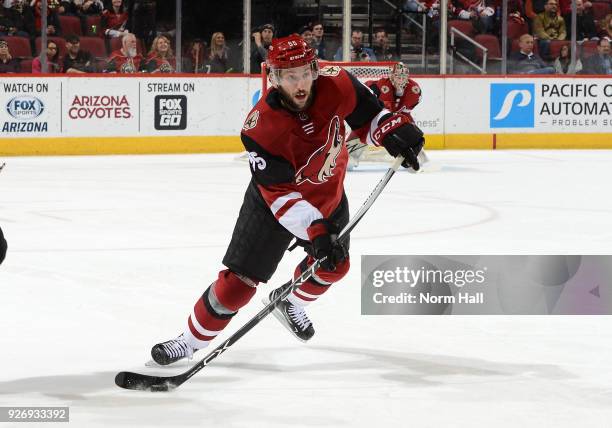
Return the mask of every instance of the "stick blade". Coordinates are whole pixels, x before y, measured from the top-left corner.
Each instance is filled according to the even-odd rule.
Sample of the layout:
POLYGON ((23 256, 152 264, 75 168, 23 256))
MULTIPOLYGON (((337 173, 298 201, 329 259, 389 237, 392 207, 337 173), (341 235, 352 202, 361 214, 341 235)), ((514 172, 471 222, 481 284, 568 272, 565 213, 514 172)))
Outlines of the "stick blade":
POLYGON ((115 380, 116 385, 125 389, 158 392, 166 392, 174 389, 179 385, 171 381, 173 377, 166 377, 152 376, 131 372, 121 372, 116 375, 115 380))

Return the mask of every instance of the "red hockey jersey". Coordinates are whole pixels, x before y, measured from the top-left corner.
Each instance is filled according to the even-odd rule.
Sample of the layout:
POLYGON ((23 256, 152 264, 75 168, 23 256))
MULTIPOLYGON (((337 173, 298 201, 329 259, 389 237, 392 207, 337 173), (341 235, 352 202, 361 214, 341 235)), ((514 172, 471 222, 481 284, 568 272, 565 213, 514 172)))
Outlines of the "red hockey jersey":
POLYGON ((348 153, 344 143, 345 121, 354 129, 376 125, 382 115, 388 113, 373 93, 351 75, 337 66, 328 66, 321 69, 318 79, 313 84, 314 100, 309 108, 301 112, 292 112, 282 106, 279 92, 272 87, 249 113, 242 129, 241 138, 248 153, 252 176, 262 196, 280 224, 297 237, 307 240, 307 229, 314 220, 330 216, 341 200, 343 193, 343 183, 346 172, 348 153))
POLYGON ((414 80, 409 79, 402 96, 397 96, 395 93, 395 89, 389 78, 383 78, 381 79, 366 82, 366 84, 378 97, 383 103, 388 110, 395 112, 408 114, 412 120, 411 111, 421 102, 421 90, 419 85, 414 80))

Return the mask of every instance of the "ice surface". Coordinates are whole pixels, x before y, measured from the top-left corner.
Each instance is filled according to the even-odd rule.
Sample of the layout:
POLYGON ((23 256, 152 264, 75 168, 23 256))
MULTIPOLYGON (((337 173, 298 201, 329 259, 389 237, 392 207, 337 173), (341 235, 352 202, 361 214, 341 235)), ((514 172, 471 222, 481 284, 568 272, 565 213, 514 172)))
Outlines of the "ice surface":
MULTIPOLYGON (((609 426, 612 419, 612 317, 565 316, 360 316, 359 254, 611 254, 612 245, 612 151, 431 151, 432 171, 420 174, 398 173, 355 231, 352 240, 353 270, 308 312, 318 332, 307 346, 297 341, 271 316, 213 363, 173 393, 128 392, 115 387, 113 377, 121 369, 163 374, 184 371, 185 362, 172 369, 145 368, 151 344, 174 337, 181 329, 195 300, 217 274, 249 177, 248 164, 234 161, 234 155, 9 158, 0 176, 0 222, 9 243, 9 254, 0 269, 0 405, 71 406, 71 426, 134 426, 279 427, 348 426, 514 427, 518 426, 591 427, 609 426)), ((227 328, 231 333, 261 308, 261 296, 288 279, 301 256, 297 250, 285 257, 270 285, 262 285, 253 301, 227 328)), ((346 177, 347 192, 354 212, 383 174, 382 166, 366 166, 346 177)))

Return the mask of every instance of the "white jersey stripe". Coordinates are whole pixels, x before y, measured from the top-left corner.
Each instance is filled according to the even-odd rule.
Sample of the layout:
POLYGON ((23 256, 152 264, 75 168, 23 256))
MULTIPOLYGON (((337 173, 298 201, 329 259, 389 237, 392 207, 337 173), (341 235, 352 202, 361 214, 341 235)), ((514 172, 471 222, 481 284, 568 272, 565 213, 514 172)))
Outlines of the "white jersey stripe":
POLYGON ((270 206, 271 211, 274 215, 289 201, 293 199, 298 199, 302 198, 302 197, 301 193, 297 192, 293 192, 286 195, 280 197, 275 200, 270 206))
POLYGON ((310 226, 313 221, 324 217, 318 209, 305 200, 300 200, 285 212, 278 220, 283 227, 284 227, 295 236, 301 239, 308 240, 307 228, 310 226))

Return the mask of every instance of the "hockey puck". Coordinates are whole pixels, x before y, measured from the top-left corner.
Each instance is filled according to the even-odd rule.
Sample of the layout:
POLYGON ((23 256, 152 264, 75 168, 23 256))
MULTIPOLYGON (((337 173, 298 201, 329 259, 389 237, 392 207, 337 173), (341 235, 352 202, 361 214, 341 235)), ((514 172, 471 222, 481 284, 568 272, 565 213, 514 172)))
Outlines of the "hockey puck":
POLYGON ((150 390, 153 392, 164 392, 169 390, 169 386, 166 384, 154 384, 156 385, 151 385, 150 390))

